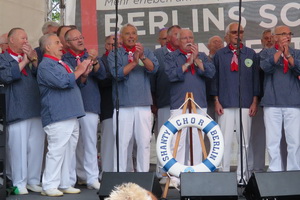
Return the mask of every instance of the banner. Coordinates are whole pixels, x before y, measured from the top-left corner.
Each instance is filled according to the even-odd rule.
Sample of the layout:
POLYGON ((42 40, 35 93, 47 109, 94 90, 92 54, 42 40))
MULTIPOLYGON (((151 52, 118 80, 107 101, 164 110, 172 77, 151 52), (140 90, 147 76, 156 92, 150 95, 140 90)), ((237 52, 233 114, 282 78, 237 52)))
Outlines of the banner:
MULTIPOLYGON (((233 21, 238 21, 239 15, 239 1, 235 0, 140 0, 119 0, 119 5, 117 31, 125 24, 128 23, 134 24, 138 29, 139 41, 149 48, 153 50, 159 46, 157 40, 158 31, 162 28, 174 25, 178 25, 184 28, 188 28, 192 30, 194 34, 195 40, 199 45, 201 51, 208 53, 206 45, 208 40, 211 36, 218 35, 224 38, 226 26, 233 21)), ((242 24, 245 30, 244 41, 245 45, 258 51, 261 49, 260 39, 263 30, 272 28, 279 25, 285 25, 289 26, 294 34, 292 41, 295 48, 300 48, 300 36, 299 31, 300 19, 299 14, 300 4, 300 0, 292 2, 277 0, 268 1, 258 0, 244 0, 242 3, 242 24)), ((104 50, 104 38, 109 35, 114 34, 116 23, 115 0, 77 0, 77 5, 81 5, 81 18, 76 17, 76 23, 83 25, 81 20, 92 12, 83 9, 84 2, 88 2, 95 1, 96 6, 90 9, 96 9, 96 16, 95 23, 89 25, 97 27, 96 33, 88 33, 97 35, 97 45, 102 53, 104 50)))

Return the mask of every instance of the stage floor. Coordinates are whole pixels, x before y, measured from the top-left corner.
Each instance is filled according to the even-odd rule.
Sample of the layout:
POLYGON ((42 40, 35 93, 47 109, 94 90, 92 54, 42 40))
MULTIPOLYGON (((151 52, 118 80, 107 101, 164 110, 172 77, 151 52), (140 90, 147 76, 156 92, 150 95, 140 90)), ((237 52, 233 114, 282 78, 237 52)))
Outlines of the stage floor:
MULTIPOLYGON (((41 194, 37 193, 30 192, 28 195, 12 195, 6 198, 6 200, 57 200, 55 199, 64 200, 95 200, 99 199, 99 197, 96 190, 90 190, 85 187, 80 186, 81 192, 80 194, 65 194, 64 196, 60 197, 50 197, 42 196, 41 194)), ((168 194, 167 199, 170 200, 180 200, 180 196, 179 191, 175 190, 177 189, 170 188, 168 194)), ((240 200, 244 200, 247 198, 241 197, 237 198, 240 200)))
MULTIPOLYGON (((27 195, 12 195, 6 198, 6 200, 53 200, 57 199, 62 200, 95 200, 99 199, 99 197, 96 190, 90 190, 83 186, 79 186, 77 187, 81 189, 81 194, 65 194, 64 196, 60 197, 52 197, 42 196, 41 194, 37 193, 31 192, 27 195)), ((155 139, 153 136, 151 143, 151 157, 150 161, 151 165, 150 166, 150 170, 151 172, 155 172, 156 168, 156 163, 157 159, 155 151, 155 139)), ((180 195, 179 191, 173 188, 170 188, 168 194, 167 199, 170 200, 180 200, 180 195)), ((240 199, 238 200, 242 200, 246 199, 242 196, 238 198, 240 199)), ((240 193, 241 195, 241 188, 237 188, 239 194, 240 193)), ((235 160, 233 160, 231 164, 235 165, 235 160)), ((235 171, 235 167, 234 165, 232 171, 235 171)), ((164 185, 162 185, 162 190, 164 190, 164 185)))

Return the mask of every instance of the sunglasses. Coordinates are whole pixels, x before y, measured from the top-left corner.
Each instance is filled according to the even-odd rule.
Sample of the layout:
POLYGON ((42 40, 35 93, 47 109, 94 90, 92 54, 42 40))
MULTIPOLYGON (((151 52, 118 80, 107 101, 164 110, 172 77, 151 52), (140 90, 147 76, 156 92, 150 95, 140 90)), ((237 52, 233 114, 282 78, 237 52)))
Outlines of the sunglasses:
MULTIPOLYGON (((230 31, 230 33, 234 35, 239 33, 237 32, 239 31, 230 31)), ((243 34, 244 32, 244 30, 240 30, 240 34, 243 34)))

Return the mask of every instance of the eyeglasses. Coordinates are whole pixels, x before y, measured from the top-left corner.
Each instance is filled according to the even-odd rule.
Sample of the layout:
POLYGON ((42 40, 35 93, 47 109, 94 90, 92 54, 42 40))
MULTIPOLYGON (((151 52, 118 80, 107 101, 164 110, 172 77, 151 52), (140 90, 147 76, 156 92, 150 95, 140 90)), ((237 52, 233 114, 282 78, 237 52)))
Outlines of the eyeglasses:
POLYGON ((295 35, 291 32, 288 33, 284 32, 283 33, 279 33, 275 35, 284 36, 291 36, 295 35))
MULTIPOLYGON (((238 34, 238 32, 239 31, 230 31, 231 35, 232 33, 233 35, 238 34)), ((244 30, 240 30, 240 32, 239 33, 242 34, 244 33, 244 30)))
POLYGON ((77 39, 77 37, 72 39, 66 40, 69 41, 74 41, 83 40, 85 38, 82 36, 78 37, 77 39))

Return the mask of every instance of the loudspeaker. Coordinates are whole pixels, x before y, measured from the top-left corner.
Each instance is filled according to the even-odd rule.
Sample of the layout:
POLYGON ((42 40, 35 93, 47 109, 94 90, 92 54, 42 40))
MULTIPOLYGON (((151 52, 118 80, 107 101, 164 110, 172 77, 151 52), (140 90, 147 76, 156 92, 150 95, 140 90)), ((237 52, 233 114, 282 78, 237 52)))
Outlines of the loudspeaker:
POLYGON ((180 177, 181 183, 181 200, 186 200, 188 199, 195 200, 238 200, 237 185, 237 177, 235 172, 196 172, 194 173, 181 173, 180 177))
POLYGON ((153 193, 156 197, 160 198, 162 194, 162 190, 157 178, 155 175, 155 172, 103 172, 101 184, 100 188, 98 192, 98 193, 100 200, 104 200, 104 198, 108 197, 111 192, 114 188, 115 186, 130 182, 135 183, 145 189, 153 193))
POLYGON ((245 189, 244 194, 247 200, 273 199, 282 200, 300 200, 300 171, 288 171, 286 172, 267 172, 253 173, 249 180, 248 184, 245 189))

